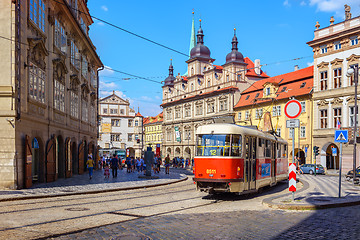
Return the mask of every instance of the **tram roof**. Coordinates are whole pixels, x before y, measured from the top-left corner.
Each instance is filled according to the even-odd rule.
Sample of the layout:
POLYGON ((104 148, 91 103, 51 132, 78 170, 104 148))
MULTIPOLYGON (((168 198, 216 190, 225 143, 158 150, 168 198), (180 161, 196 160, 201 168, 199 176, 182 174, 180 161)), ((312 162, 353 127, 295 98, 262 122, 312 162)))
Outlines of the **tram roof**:
POLYGON ((288 142, 279 137, 276 137, 271 134, 264 132, 251 128, 234 124, 222 123, 216 123, 212 124, 202 125, 197 128, 197 134, 239 134, 244 135, 255 136, 263 138, 272 140, 276 140, 280 142, 286 143, 288 142))

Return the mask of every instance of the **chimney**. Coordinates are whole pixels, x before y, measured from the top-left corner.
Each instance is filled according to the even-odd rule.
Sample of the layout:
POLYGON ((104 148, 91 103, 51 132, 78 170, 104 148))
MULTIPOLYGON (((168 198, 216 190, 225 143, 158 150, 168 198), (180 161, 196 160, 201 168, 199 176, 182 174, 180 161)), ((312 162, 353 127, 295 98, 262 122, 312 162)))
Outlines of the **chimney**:
POLYGON ((257 75, 260 75, 261 73, 260 59, 255 59, 255 66, 254 70, 257 75))
POLYGON ((294 66, 294 71, 295 71, 299 70, 299 66, 297 65, 294 66))

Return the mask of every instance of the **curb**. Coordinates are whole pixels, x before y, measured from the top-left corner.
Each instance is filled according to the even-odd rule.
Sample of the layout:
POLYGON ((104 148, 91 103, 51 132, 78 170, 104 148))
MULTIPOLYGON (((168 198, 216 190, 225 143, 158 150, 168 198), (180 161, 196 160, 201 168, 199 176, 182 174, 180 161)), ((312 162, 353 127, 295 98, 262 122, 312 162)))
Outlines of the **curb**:
MULTIPOLYGON (((288 196, 288 192, 287 194, 283 194, 278 196, 263 199, 262 204, 270 208, 276 209, 291 210, 315 210, 331 208, 344 207, 351 206, 360 205, 360 200, 356 201, 343 202, 339 203, 316 204, 290 204, 274 203, 273 200, 278 198, 282 198, 283 197, 288 196)), ((310 187, 310 185, 307 181, 298 179, 303 184, 303 188, 301 190, 297 191, 298 193, 302 192, 306 190, 310 187)))
POLYGON ((151 185, 142 185, 130 187, 124 187, 114 188, 99 190, 79 191, 80 192, 59 193, 55 194, 41 195, 26 196, 16 197, 6 198, 0 199, 0 202, 14 201, 23 200, 36 199, 49 198, 58 197, 69 196, 87 194, 93 194, 110 192, 121 191, 131 190, 145 188, 149 188, 161 186, 178 183, 184 181, 185 181, 189 178, 186 176, 184 177, 180 175, 181 179, 169 181, 164 183, 160 183, 151 185))

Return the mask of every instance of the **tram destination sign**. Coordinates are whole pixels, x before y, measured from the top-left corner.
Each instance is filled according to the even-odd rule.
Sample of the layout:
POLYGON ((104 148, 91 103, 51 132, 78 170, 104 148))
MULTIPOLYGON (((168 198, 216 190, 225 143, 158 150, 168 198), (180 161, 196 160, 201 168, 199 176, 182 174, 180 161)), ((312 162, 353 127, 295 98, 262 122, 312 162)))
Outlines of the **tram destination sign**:
POLYGON ((298 128, 300 125, 300 120, 298 119, 293 119, 289 120, 286 120, 286 127, 289 128, 298 128))

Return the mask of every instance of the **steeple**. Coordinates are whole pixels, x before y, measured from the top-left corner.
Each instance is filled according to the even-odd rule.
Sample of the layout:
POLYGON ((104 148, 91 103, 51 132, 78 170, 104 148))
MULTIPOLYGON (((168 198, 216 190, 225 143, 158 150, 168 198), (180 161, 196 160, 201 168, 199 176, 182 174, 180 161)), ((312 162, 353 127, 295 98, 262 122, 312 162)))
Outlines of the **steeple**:
POLYGON ((171 58, 169 69, 169 76, 173 76, 173 69, 172 60, 171 58))
POLYGON ((236 28, 234 28, 234 36, 232 40, 232 50, 238 51, 238 46, 237 48, 238 43, 236 35, 236 28))
POLYGON ((165 79, 164 84, 164 86, 172 86, 174 85, 175 77, 173 75, 173 71, 174 69, 172 63, 172 58, 170 63, 169 70, 169 76, 165 79))
POLYGON ((199 20, 200 24, 199 29, 197 35, 197 44, 201 44, 201 46, 204 42, 203 38, 204 36, 203 31, 201 27, 201 19, 199 20))
POLYGON ((194 17, 194 10, 192 13, 192 20, 191 35, 190 40, 189 53, 189 57, 190 55, 191 50, 194 46, 195 48, 196 42, 195 32, 194 17))

